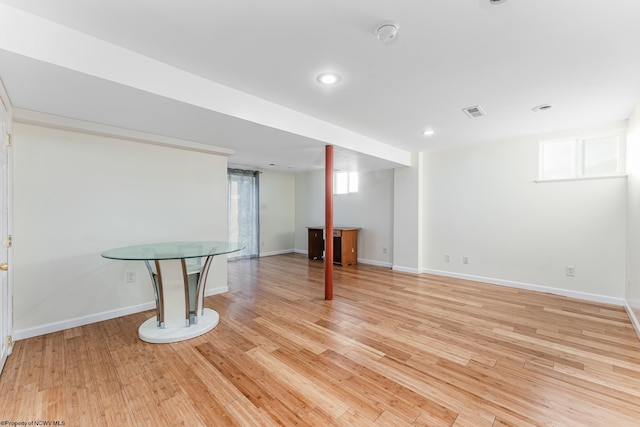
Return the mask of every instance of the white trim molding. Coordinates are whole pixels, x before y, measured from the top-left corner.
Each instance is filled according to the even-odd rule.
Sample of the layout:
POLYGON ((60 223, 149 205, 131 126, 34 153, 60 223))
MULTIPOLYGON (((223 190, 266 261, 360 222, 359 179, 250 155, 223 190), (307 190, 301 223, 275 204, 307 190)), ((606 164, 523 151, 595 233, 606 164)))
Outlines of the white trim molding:
MULTIPOLYGON (((371 265, 389 268, 390 268, 394 267, 392 263, 388 262, 358 258, 357 261, 358 263, 371 265)), ((297 254, 301 254, 308 255, 308 251, 306 250, 300 249, 296 249, 289 251, 297 254)))
POLYGON ((628 315, 638 337, 640 340, 640 321, 637 317, 628 300, 624 299, 624 307, 628 315))
POLYGON ((377 266, 382 267, 388 268, 392 268, 393 264, 389 262, 373 260, 368 259, 358 258, 358 263, 377 266))
POLYGON ((92 135, 124 139, 130 141, 206 153, 224 156, 230 156, 235 154, 235 150, 227 148, 164 136, 85 121, 69 118, 23 109, 15 108, 13 116, 14 121, 21 123, 43 126, 56 129, 87 133, 92 135))
POLYGON ((391 268, 395 271, 406 273, 415 274, 420 274, 421 272, 419 269, 410 267, 406 267, 393 264, 391 268))
MULTIPOLYGON (((135 305, 93 314, 89 315, 65 320, 14 331, 14 340, 21 340, 86 325, 116 318, 149 310, 155 309, 155 301, 135 305)), ((205 296, 210 296, 228 292, 228 286, 210 289, 205 291, 205 296)))
POLYGON ((284 250, 280 250, 267 252, 260 252, 259 257, 265 257, 279 255, 294 253, 297 252, 293 249, 288 249, 284 250))
POLYGON ((458 273, 438 270, 424 269, 420 271, 423 273, 479 282, 497 285, 546 293, 597 302, 622 306, 624 299, 613 297, 585 292, 569 290, 541 285, 520 282, 458 273))

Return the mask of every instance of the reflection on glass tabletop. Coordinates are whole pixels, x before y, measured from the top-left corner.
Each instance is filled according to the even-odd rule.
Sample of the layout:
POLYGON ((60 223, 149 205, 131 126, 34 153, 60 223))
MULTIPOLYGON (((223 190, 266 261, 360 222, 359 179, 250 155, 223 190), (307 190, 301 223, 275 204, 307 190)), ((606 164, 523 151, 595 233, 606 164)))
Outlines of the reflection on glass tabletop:
POLYGON ((101 256, 110 259, 129 260, 162 260, 188 258, 194 258, 226 254, 244 249, 244 246, 237 242, 217 241, 179 241, 177 242, 169 242, 155 243, 131 246, 113 249, 102 252, 101 256))

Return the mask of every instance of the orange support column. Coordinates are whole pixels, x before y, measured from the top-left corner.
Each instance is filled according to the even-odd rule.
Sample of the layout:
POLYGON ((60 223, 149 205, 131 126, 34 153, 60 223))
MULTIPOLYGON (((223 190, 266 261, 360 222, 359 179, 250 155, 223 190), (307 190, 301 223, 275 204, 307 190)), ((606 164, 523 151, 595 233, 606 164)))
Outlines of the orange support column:
POLYGON ((325 300, 332 300, 333 296, 333 255, 334 251, 333 242, 333 162, 334 158, 333 150, 333 146, 327 144, 325 152, 325 300))

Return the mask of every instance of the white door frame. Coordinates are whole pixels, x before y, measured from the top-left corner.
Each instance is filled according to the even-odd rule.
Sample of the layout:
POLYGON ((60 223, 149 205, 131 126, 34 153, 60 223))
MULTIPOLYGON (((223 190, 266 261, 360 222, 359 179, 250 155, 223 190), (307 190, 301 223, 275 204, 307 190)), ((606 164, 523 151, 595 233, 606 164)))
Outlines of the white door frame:
POLYGON ((12 175, 12 150, 11 143, 12 121, 12 109, 8 95, 0 79, 0 157, 0 173, 2 173, 0 191, 0 206, 2 206, 0 230, 0 265, 8 266, 7 271, 0 271, 0 374, 7 358, 12 352, 13 342, 12 285, 13 280, 12 269, 12 250, 11 246, 12 222, 12 187, 11 183, 12 175))

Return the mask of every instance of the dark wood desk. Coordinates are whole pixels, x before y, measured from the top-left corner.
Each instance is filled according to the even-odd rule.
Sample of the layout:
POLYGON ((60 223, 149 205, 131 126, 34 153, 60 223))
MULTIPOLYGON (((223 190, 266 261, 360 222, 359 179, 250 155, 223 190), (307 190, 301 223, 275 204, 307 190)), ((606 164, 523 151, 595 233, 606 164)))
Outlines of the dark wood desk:
MULTIPOLYGON (((333 227, 334 256, 333 263, 341 265, 350 265, 357 264, 357 235, 359 228, 351 227, 333 227)), ((325 226, 318 226, 316 227, 308 227, 308 255, 309 259, 322 259, 324 256, 324 236, 325 226)))

